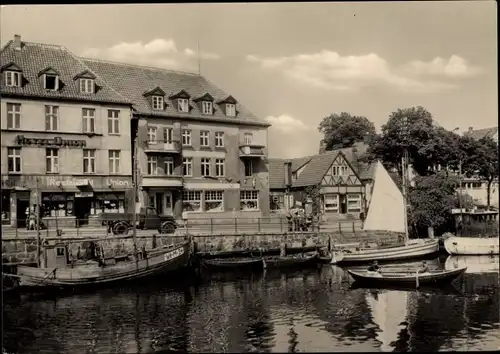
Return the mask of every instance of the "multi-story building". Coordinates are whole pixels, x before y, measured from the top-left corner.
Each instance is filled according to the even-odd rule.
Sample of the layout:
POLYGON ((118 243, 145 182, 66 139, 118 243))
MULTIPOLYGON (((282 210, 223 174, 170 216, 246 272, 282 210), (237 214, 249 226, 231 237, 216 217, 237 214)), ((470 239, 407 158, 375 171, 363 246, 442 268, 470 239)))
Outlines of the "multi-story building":
POLYGON ((139 201, 144 206, 154 206, 160 214, 172 214, 177 217, 184 215, 190 218, 195 217, 261 216, 269 214, 269 186, 267 166, 267 129, 271 125, 258 119, 231 95, 224 92, 204 77, 197 74, 91 59, 82 59, 83 62, 121 94, 133 102, 132 135, 137 134, 137 164, 140 174, 140 186, 139 201))
POLYGON ((89 68, 83 61, 61 46, 23 42, 17 34, 0 52, 1 68, 1 145, 2 217, 3 224, 22 225, 26 218, 26 209, 34 205, 41 205, 42 217, 57 217, 60 225, 75 225, 76 218, 88 221, 91 217, 104 211, 122 211, 134 205, 128 202, 132 185, 130 136, 131 102, 112 88, 89 68))

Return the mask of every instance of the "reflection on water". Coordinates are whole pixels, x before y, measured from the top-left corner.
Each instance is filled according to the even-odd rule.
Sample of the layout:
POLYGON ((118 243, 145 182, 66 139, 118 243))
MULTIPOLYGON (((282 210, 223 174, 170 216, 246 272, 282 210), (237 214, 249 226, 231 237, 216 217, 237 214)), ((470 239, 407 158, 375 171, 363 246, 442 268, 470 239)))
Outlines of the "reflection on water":
POLYGON ((349 276, 340 268, 327 265, 320 269, 299 271, 288 273, 266 272, 260 275, 239 277, 235 275, 201 280, 200 284, 175 290, 159 285, 138 289, 107 290, 92 294, 73 295, 56 299, 40 298, 4 299, 4 346, 9 352, 26 353, 108 353, 112 352, 135 353, 147 353, 160 351, 227 352, 366 351, 495 350, 500 346, 498 273, 467 273, 462 282, 457 282, 457 293, 356 289, 350 289, 349 276))

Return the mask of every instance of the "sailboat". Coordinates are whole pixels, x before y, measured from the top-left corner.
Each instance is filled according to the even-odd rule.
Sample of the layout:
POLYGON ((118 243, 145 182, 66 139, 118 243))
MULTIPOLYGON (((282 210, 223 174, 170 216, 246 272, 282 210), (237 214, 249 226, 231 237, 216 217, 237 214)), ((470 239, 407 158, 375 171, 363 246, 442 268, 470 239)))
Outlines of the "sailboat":
POLYGON ((407 320, 408 310, 407 302, 408 300, 408 293, 404 291, 366 291, 366 300, 368 305, 371 310, 373 322, 380 328, 376 333, 376 339, 381 343, 380 350, 383 352, 393 352, 395 348, 393 343, 397 341, 400 333, 405 327, 405 321, 407 320))
POLYGON ((364 248, 360 247, 353 249, 345 249, 334 252, 331 264, 371 262, 375 260, 380 261, 387 261, 408 259, 430 255, 439 251, 439 239, 423 239, 409 240, 408 233, 407 216, 406 189, 405 185, 406 181, 406 171, 405 158, 403 158, 403 193, 401 193, 389 174, 380 161, 378 161, 375 168, 373 192, 363 230, 369 232, 378 232, 382 231, 399 233, 403 236, 405 241, 404 245, 386 246, 381 246, 369 248, 364 248))

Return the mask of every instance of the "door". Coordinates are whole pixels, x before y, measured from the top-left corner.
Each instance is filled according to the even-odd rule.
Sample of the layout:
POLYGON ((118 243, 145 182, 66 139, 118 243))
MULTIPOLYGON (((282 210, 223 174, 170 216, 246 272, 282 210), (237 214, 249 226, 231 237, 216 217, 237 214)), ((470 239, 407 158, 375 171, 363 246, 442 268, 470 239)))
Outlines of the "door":
POLYGON ((19 228, 23 228, 27 226, 27 219, 29 216, 27 213, 27 208, 29 211, 29 200, 25 200, 17 199, 16 218, 17 216, 17 227, 19 228))
POLYGON ((88 225, 89 221, 89 217, 91 209, 91 199, 93 198, 84 197, 82 198, 75 198, 75 202, 74 211, 76 219, 76 225, 77 227, 85 225, 88 225))
POLYGON ((343 195, 339 195, 340 205, 340 213, 342 214, 346 214, 347 212, 347 199, 345 194, 343 195))
POLYGON ((163 215, 164 211, 164 200, 163 193, 159 192, 155 194, 155 208, 158 215, 163 215))
POLYGON ((164 193, 164 206, 163 215, 173 215, 173 203, 172 192, 170 191, 168 191, 164 193))

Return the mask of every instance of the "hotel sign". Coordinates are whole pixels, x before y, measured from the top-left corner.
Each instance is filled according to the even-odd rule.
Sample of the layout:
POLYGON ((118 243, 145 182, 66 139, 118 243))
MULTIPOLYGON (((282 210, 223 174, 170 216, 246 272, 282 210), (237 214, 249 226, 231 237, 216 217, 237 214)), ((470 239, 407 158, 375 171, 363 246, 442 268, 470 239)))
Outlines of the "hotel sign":
POLYGON ((54 137, 53 139, 39 138, 27 138, 22 135, 17 135, 16 140, 16 144, 24 146, 34 146, 32 145, 51 147, 60 147, 77 148, 81 148, 86 147, 86 140, 75 140, 63 139, 60 137, 54 137))

